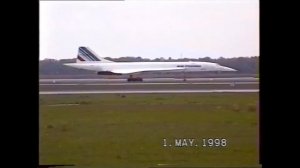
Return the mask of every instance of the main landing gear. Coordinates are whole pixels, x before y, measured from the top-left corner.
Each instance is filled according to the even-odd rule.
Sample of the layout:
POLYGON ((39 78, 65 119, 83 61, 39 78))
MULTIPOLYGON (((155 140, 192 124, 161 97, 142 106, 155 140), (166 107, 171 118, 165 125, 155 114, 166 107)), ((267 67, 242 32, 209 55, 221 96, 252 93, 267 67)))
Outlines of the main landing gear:
POLYGON ((143 78, 139 77, 133 77, 133 75, 130 75, 128 79, 126 80, 129 82, 142 82, 143 80, 143 78))

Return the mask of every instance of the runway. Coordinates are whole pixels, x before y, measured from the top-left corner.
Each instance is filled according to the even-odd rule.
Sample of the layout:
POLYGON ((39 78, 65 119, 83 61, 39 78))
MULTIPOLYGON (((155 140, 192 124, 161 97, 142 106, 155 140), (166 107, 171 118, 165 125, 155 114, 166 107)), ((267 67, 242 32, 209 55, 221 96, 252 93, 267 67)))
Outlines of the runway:
POLYGON ((186 80, 188 81, 183 81, 183 79, 169 78, 147 78, 142 82, 132 82, 128 83, 125 79, 40 79, 40 83, 39 87, 41 95, 48 94, 96 94, 119 93, 133 93, 137 94, 142 93, 204 93, 227 92, 259 92, 259 83, 257 78, 246 78, 191 78, 186 80))
MULTIPOLYGON (((248 77, 236 77, 232 78, 188 78, 187 81, 183 81, 183 79, 181 78, 145 78, 143 79, 143 83, 177 83, 196 82, 258 82, 258 78, 248 77)), ((96 83, 127 83, 127 79, 107 79, 102 78, 98 79, 40 79, 39 82, 41 84, 57 84, 62 83, 75 84, 80 84, 89 83, 87 84, 96 83)))
POLYGON ((100 90, 92 91, 49 91, 41 91, 40 94, 43 95, 50 95, 69 94, 136 94, 155 93, 252 93, 259 92, 259 90, 257 89, 242 89, 244 90, 237 89, 234 89, 230 90, 117 90, 99 91, 100 90))
POLYGON ((40 86, 68 86, 81 85, 98 86, 103 86, 108 85, 112 86, 127 85, 186 85, 190 84, 195 85, 200 85, 217 84, 221 85, 224 84, 258 84, 258 82, 218 82, 194 83, 159 83, 151 83, 147 82, 149 83, 85 83, 81 84, 75 83, 51 83, 53 84, 48 83, 44 84, 40 84, 40 86))

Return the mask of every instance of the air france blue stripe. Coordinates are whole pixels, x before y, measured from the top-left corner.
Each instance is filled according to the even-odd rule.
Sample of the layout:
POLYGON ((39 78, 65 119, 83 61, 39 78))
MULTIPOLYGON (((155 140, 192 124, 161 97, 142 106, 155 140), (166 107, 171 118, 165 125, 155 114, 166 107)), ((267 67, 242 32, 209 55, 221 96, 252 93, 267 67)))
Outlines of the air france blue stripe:
POLYGON ((82 54, 86 57, 87 57, 92 61, 94 61, 94 59, 85 51, 81 48, 80 50, 82 54))
POLYGON ((88 52, 87 54, 82 48, 79 48, 80 53, 84 55, 84 56, 88 58, 92 61, 96 61, 89 55, 88 56, 88 52))
POLYGON ((84 51, 79 50, 80 55, 87 60, 91 61, 92 59, 91 58, 87 56, 88 55, 83 52, 84 51))
POLYGON ((85 47, 81 49, 85 50, 84 51, 96 61, 100 61, 97 57, 86 48, 85 47))
POLYGON ((92 59, 86 55, 86 54, 81 51, 80 52, 81 57, 85 59, 85 60, 92 61, 92 59))
POLYGON ((82 55, 83 54, 85 57, 89 58, 90 61, 95 61, 89 54, 82 49, 80 47, 80 51, 82 55))

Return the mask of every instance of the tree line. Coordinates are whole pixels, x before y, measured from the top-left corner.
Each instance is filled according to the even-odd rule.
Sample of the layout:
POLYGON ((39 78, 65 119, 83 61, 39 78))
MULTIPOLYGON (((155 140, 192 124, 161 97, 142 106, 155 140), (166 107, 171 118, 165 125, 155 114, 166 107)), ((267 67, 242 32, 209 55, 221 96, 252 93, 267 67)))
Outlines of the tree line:
MULTIPOLYGON (((241 73, 258 74, 259 72, 259 57, 257 56, 247 57, 225 58, 221 57, 216 59, 213 59, 209 57, 200 58, 196 59, 187 58, 173 59, 171 57, 167 59, 161 58, 150 59, 139 57, 131 57, 126 57, 114 58, 106 57, 105 59, 117 62, 156 62, 160 61, 169 62, 194 61, 198 61, 209 62, 217 63, 221 65, 236 69, 238 72, 236 73, 241 73)), ((39 71, 40 75, 78 75, 93 74, 95 73, 91 71, 78 69, 70 67, 63 65, 65 63, 72 63, 76 62, 76 58, 72 59, 63 59, 59 60, 51 59, 45 59, 40 61, 39 64, 39 71)))

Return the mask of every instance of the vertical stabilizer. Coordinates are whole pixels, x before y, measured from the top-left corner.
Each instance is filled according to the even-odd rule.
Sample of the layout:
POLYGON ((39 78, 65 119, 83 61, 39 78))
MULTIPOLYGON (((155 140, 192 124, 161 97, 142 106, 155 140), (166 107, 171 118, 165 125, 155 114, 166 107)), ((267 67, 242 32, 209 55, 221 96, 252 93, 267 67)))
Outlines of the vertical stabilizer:
POLYGON ((96 53, 95 53, 90 49, 87 47, 79 47, 76 62, 89 62, 93 61, 100 62, 112 62, 112 61, 107 60, 103 58, 98 57, 96 53))

